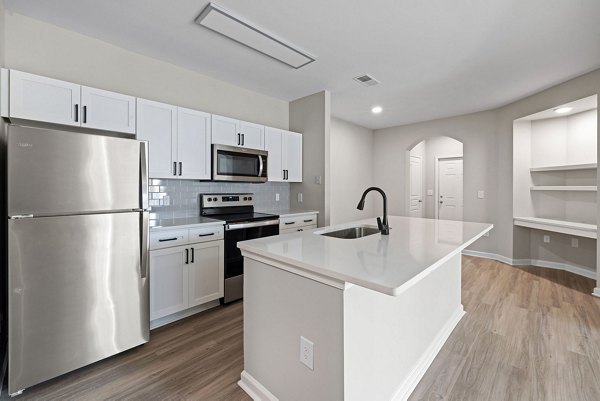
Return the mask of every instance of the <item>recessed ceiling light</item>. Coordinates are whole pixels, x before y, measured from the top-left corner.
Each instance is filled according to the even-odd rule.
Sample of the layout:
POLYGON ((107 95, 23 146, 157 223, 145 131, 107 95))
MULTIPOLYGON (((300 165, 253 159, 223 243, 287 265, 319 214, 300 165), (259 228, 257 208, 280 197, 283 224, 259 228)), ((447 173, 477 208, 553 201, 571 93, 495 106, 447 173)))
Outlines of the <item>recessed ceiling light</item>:
POLYGON ((310 63, 316 60, 315 58, 287 43, 271 34, 266 32, 259 27, 233 14, 219 6, 210 2, 196 19, 194 23, 203 26, 257 51, 297 69, 310 63))
POLYGON ((371 113, 378 114, 382 112, 382 107, 378 106, 374 106, 376 107, 373 107, 371 111, 373 112, 371 113))
POLYGON ((572 107, 561 107, 554 109, 554 111, 559 114, 562 114, 570 112, 572 109, 572 107))

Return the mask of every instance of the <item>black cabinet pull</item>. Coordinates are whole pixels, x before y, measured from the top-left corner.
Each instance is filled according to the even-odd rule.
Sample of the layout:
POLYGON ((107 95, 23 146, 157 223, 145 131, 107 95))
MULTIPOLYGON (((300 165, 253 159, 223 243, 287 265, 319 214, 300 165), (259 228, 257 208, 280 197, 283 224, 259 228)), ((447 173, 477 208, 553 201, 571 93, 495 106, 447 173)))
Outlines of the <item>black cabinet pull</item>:
POLYGON ((77 122, 79 121, 79 106, 80 105, 76 104, 74 106, 74 121, 77 122))
POLYGON ((242 134, 241 136, 242 142, 241 140, 241 145, 244 146, 244 140, 245 134, 242 134))
POLYGON ((189 249, 186 248, 185 251, 186 255, 186 259, 185 264, 189 264, 189 249))
POLYGON ((182 162, 179 162, 179 176, 183 175, 182 174, 182 162))
POLYGON ((207 234, 199 234, 198 237, 203 237, 212 236, 216 234, 214 233, 209 233, 207 234))
POLYGON ((191 248, 191 263, 194 263, 194 248, 191 248))
POLYGON ((283 224, 288 225, 292 225, 296 223, 294 222, 286 222, 283 224))
POLYGON ((310 219, 308 220, 304 220, 304 222, 309 223, 307 222, 311 222, 314 220, 310 219))
POLYGON ((160 239, 157 241, 161 242, 165 242, 172 241, 179 239, 176 237, 172 238, 160 239))
POLYGON ((83 108, 83 122, 84 124, 87 123, 87 106, 84 105, 83 108))
POLYGON ((177 166, 176 162, 173 162, 173 175, 176 176, 177 174, 177 166))
POLYGON ((239 133, 237 134, 238 138, 237 144, 240 145, 241 145, 241 134, 239 133))

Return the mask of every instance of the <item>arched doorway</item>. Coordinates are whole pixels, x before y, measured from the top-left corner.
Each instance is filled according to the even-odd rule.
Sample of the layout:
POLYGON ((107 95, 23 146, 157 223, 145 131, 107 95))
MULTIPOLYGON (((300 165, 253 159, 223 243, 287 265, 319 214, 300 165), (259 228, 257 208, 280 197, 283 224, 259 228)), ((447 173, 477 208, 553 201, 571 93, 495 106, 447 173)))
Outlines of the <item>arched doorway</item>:
POLYGON ((406 214, 413 217, 433 218, 447 220, 463 220, 463 143, 455 139, 445 136, 438 136, 425 139, 407 149, 406 200, 407 209, 406 214))

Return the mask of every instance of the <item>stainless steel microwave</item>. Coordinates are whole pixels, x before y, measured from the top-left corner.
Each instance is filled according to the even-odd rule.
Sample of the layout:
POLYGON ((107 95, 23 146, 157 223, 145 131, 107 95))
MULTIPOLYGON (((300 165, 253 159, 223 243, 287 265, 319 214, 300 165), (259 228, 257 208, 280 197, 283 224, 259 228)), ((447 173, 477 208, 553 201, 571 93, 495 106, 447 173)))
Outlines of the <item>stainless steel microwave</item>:
POLYGON ((267 160, 268 152, 261 150, 214 144, 213 147, 213 155, 212 178, 215 181, 259 182, 267 182, 267 160))

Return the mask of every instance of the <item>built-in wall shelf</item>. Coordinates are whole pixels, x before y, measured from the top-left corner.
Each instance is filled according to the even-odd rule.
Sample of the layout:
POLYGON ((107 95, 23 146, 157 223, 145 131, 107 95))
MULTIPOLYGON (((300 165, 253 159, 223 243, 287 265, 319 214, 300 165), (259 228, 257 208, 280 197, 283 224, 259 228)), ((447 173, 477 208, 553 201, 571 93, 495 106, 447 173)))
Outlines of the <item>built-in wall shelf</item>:
POLYGON ((547 231, 560 233, 595 239, 597 238, 597 225, 577 222, 573 222, 554 219, 550 219, 533 217, 514 217, 514 225, 547 231))
POLYGON ((586 191, 590 192, 597 191, 597 186, 577 186, 562 185, 558 186, 531 186, 531 191, 586 191))
POLYGON ((571 164, 559 165, 540 167, 534 167, 530 168, 530 172, 542 172, 561 171, 584 170, 592 170, 597 169, 597 163, 589 163, 587 164, 571 164))

